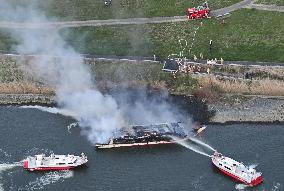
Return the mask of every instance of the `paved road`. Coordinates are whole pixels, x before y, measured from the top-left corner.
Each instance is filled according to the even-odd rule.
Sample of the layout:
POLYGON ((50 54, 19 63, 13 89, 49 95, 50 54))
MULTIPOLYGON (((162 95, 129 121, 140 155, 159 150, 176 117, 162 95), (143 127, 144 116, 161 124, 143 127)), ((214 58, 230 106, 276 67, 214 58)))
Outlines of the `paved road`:
MULTIPOLYGON (((164 59, 157 57, 153 57, 133 56, 125 56, 107 55, 103 55, 105 56, 99 55, 81 54, 81 56, 85 58, 87 60, 97 60, 116 61, 131 61, 135 62, 140 61, 147 61, 159 63, 163 63, 164 59)), ((230 65, 234 64, 234 65, 259 66, 279 66, 284 67, 284 63, 276 62, 263 62, 243 61, 224 61, 225 66, 226 65, 230 65)), ((11 53, 0 51, 0 57, 3 56, 19 57, 23 56, 30 57, 36 57, 45 56, 43 55, 38 55, 34 54, 26 55, 22 55, 15 52, 11 52, 11 53)), ((197 62, 192 61, 192 63, 201 64, 206 64, 206 60, 200 60, 197 62)))
POLYGON ((226 13, 229 13, 242 8, 246 6, 248 6, 248 5, 253 3, 253 0, 244 0, 240 2, 227 7, 215 10, 210 13, 214 16, 222 15, 226 13))
POLYGON ((138 24, 144 24, 155 23, 176 22, 187 21, 187 20, 186 16, 175 16, 173 17, 163 17, 143 18, 138 18, 118 19, 98 20, 77 21, 52 22, 44 23, 24 23, 4 22, 0 22, 0 27, 5 28, 63 28, 72 27, 93 26, 113 25, 138 24))
POLYGON ((244 7, 247 8, 251 8, 260 10, 271 11, 284 12, 284 6, 269 5, 259 4, 250 4, 244 7))
MULTIPOLYGON (((142 24, 156 23, 177 22, 187 21, 186 16, 176 16, 172 17, 164 17, 142 18, 136 18, 120 19, 98 20, 76 21, 49 22, 43 23, 25 23, 5 22, 0 22, 0 28, 65 28, 72 27, 93 26, 116 25, 142 24)), ((253 4, 253 0, 243 0, 243 1, 227 7, 216 10, 211 12, 212 16, 216 16, 231 12, 243 8, 253 8, 262 10, 275 11, 284 12, 284 6, 275 6, 265 5, 253 4)))

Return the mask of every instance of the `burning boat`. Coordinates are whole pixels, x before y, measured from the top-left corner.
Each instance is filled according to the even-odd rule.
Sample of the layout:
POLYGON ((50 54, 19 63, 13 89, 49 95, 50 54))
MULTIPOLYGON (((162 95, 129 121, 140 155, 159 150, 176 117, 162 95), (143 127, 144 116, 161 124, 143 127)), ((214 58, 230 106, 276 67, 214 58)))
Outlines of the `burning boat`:
POLYGON ((248 166, 246 166, 242 163, 240 163, 228 157, 223 156, 222 154, 215 151, 214 155, 212 157, 212 161, 215 166, 225 174, 241 182, 250 186, 255 186, 263 182, 262 174, 259 172, 255 172, 257 171, 253 168, 248 166))
POLYGON ((95 145, 97 149, 115 148, 120 147, 146 146, 164 144, 170 144, 175 143, 172 139, 171 137, 183 138, 187 137, 183 127, 180 126, 180 123, 163 123, 165 124, 151 125, 142 126, 140 125, 130 127, 131 131, 125 131, 120 133, 120 136, 115 137, 109 140, 109 142, 107 143, 101 144, 103 143, 98 143, 95 145))
POLYGON ((31 171, 37 171, 56 170, 69 170, 87 163, 87 156, 83 153, 82 152, 81 156, 69 155, 71 154, 65 155, 57 155, 51 154, 50 156, 46 156, 43 154, 33 156, 26 159, 24 161, 23 167, 28 170, 31 171))

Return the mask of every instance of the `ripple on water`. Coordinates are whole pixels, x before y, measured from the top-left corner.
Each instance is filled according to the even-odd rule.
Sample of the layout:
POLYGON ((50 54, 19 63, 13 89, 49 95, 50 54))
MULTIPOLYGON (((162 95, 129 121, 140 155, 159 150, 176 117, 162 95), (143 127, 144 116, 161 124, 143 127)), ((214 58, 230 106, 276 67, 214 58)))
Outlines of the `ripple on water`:
POLYGON ((61 171, 49 172, 40 177, 36 178, 36 180, 30 182, 25 186, 23 188, 19 188, 19 190, 36 190, 43 189, 44 187, 44 186, 56 183, 57 182, 62 182, 66 179, 73 177, 73 171, 65 170, 67 171, 61 171))
POLYGON ((3 181, 2 174, 3 172, 14 168, 17 167, 22 166, 22 162, 16 162, 14 163, 6 163, 0 164, 0 191, 4 191, 3 185, 3 181))

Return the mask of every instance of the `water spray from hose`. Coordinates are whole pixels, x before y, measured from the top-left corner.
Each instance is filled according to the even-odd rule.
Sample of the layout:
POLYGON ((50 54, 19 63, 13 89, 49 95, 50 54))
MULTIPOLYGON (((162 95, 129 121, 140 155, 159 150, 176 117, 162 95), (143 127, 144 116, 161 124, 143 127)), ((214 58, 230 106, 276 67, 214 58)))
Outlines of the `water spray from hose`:
POLYGON ((209 145, 195 138, 190 138, 189 140, 196 143, 201 145, 210 150, 214 152, 217 150, 215 149, 209 145))
POLYGON ((211 146, 207 144, 202 142, 199 140, 192 138, 184 139, 180 139, 176 137, 171 137, 174 141, 182 146, 191 150, 202 155, 206 156, 211 158, 211 155, 207 153, 204 151, 203 151, 199 148, 191 144, 190 143, 189 141, 193 142, 211 151, 215 151, 215 149, 211 147, 211 146))
POLYGON ((190 53, 195 41, 195 39, 197 32, 200 27, 197 27, 194 32, 193 39, 192 37, 192 42, 189 48, 189 53, 190 53))

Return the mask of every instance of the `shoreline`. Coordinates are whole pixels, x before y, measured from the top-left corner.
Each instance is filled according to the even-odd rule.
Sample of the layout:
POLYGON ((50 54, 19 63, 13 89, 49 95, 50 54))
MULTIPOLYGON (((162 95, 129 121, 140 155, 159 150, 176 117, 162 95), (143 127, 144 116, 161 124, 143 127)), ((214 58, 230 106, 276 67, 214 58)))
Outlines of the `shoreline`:
POLYGON ((230 95, 232 96, 223 97, 215 103, 209 105, 210 110, 214 111, 215 115, 211 118, 210 122, 217 123, 221 123, 240 122, 238 123, 247 122, 257 122, 255 123, 262 122, 268 123, 277 122, 284 122, 284 101, 283 97, 269 97, 253 96, 255 97, 249 96, 242 96, 230 95))
POLYGON ((35 105, 48 106, 52 106, 56 105, 54 100, 54 96, 53 95, 37 94, 0 94, 0 106, 17 105, 35 105))
MULTIPOLYGON (((233 95, 226 95, 218 100, 212 103, 207 104, 209 110, 200 112, 205 112, 204 115, 210 113, 214 113, 213 117, 204 123, 211 124, 219 124, 223 125, 228 124, 244 123, 248 123, 275 124, 284 124, 284 98, 282 97, 241 96, 233 95)), ((51 107, 56 106, 54 99, 54 95, 34 94, 0 94, 0 106, 8 106, 37 105, 51 107)), ((176 96, 178 95, 171 94, 171 96, 176 96)))

